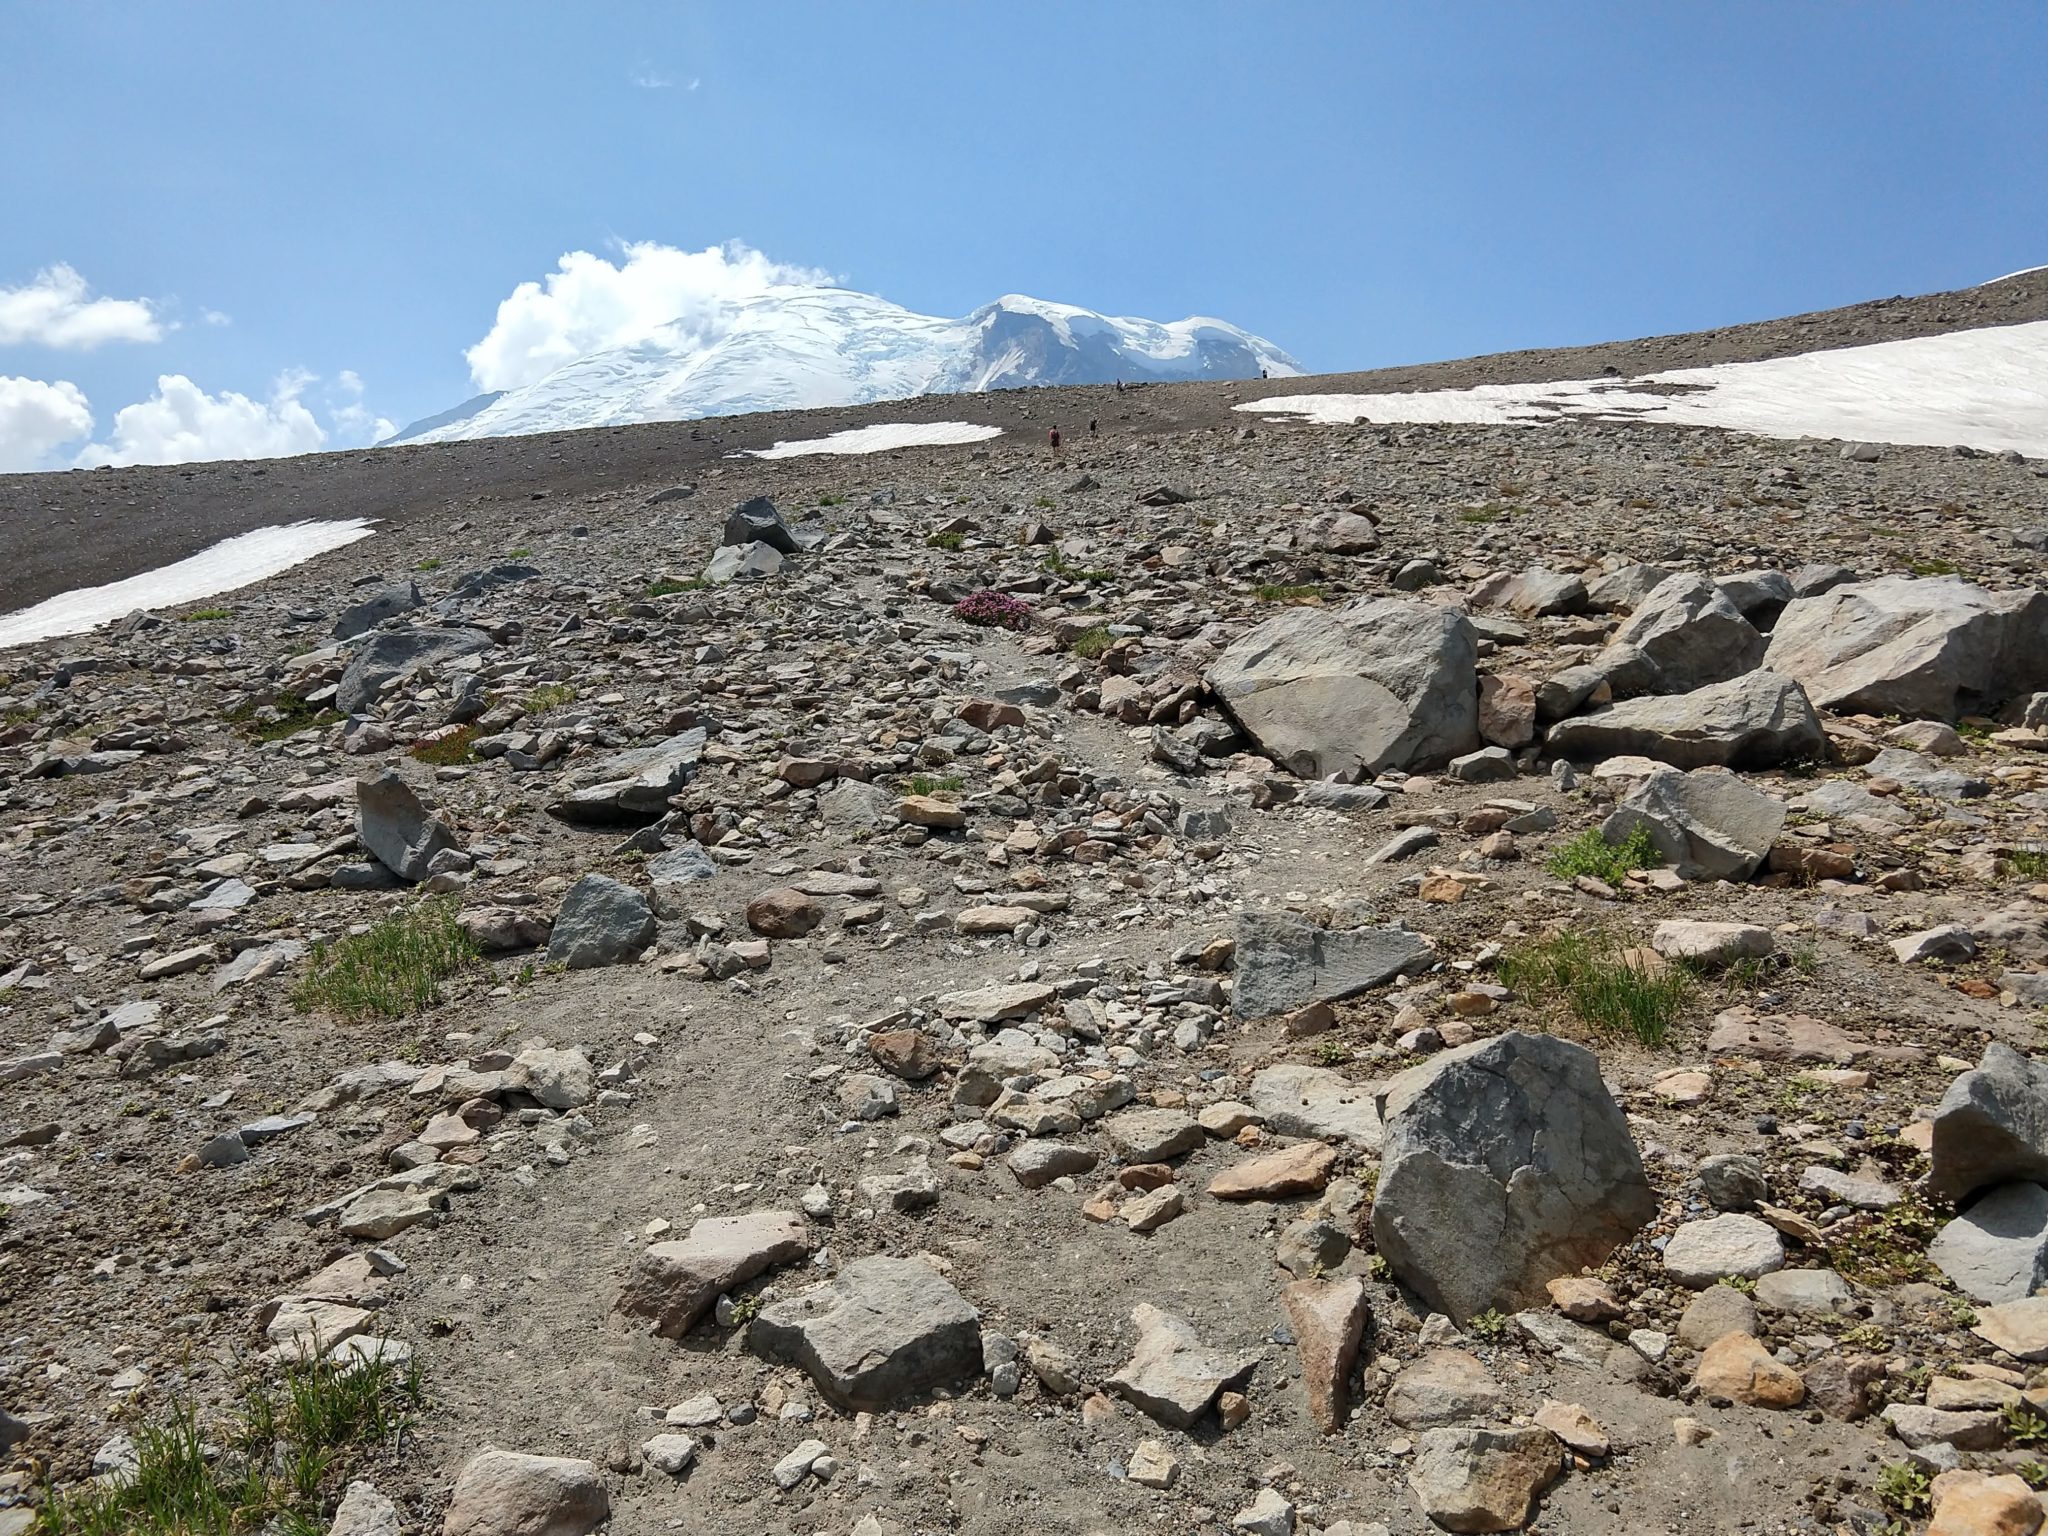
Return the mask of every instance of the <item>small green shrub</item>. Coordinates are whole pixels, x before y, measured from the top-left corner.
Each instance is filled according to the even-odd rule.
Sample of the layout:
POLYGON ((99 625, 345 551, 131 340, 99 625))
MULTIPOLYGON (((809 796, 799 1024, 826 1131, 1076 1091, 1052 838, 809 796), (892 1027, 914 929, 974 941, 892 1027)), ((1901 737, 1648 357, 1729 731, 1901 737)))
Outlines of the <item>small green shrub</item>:
POLYGON ((820 495, 819 500, 819 505, 825 507, 833 507, 843 504, 847 499, 844 494, 827 492, 820 495))
POLYGON ((529 556, 531 552, 527 547, 519 547, 508 551, 507 560, 520 560, 529 556))
POLYGON ((961 532, 943 532, 929 535, 925 541, 927 547, 957 552, 964 547, 965 539, 961 532))
POLYGON ((932 776, 919 774, 911 776, 907 782, 907 793, 924 797, 955 795, 964 787, 964 778, 958 775, 932 776))
POLYGON ((658 598, 685 592, 691 592, 705 589, 708 584, 702 577, 684 579, 664 578, 651 583, 645 590, 644 595, 649 598, 658 598))
POLYGON ((1264 584, 1255 588, 1255 594, 1260 600, 1288 604, 1304 604, 1320 602, 1324 591, 1322 585, 1312 584, 1300 585, 1264 584))
POLYGON ((351 1023, 394 1018, 424 1011, 440 1001, 440 983, 479 963, 477 944, 457 920, 457 902, 451 898, 433 898, 396 912, 363 933, 313 947, 308 973, 293 992, 294 1002, 303 1010, 326 1010, 351 1023))
POLYGON ((443 565, 441 559, 437 557, 429 557, 417 563, 413 569, 417 572, 423 573, 438 570, 443 565))
POLYGON ((1466 1330, 1478 1339, 1490 1343, 1502 1343, 1510 1336, 1510 1319, 1497 1309, 1491 1308, 1471 1317, 1466 1325, 1466 1330))
POLYGON ((1907 1515, 1916 1515, 1931 1508, 1931 1476, 1926 1470, 1912 1463, 1889 1463, 1881 1469, 1876 1484, 1876 1492, 1881 1501, 1907 1515))
POLYGON ((1334 1067, 1350 1062, 1353 1054, 1349 1046, 1342 1041, 1326 1036, 1316 1043, 1312 1053, 1323 1065, 1334 1067))
POLYGON ((521 701, 524 712, 529 715, 539 715, 574 702, 577 697, 576 688, 566 683, 549 683, 534 688, 521 701))
POLYGON ((1911 574, 1917 577, 1928 577, 1956 575, 1960 568, 1953 562, 1943 559, 1908 561, 1907 568, 1911 574))
POLYGON ((1646 1046, 1660 1047, 1692 996, 1693 977, 1676 965, 1656 970, 1624 958, 1619 945, 1610 935, 1567 932, 1514 947, 1502 959, 1500 973, 1505 984, 1536 1003, 1563 1003, 1578 1019, 1605 1032, 1631 1035, 1646 1046))
POLYGON ((193 610, 181 616, 180 621, 186 623, 224 620, 232 617, 233 609, 225 607, 206 607, 193 610))
POLYGON ((2009 851, 1999 862, 2007 877, 2031 880, 2048 880, 2048 852, 2037 850, 2016 850, 2009 851))
POLYGON ((1935 1278, 1936 1273, 1925 1251, 1942 1223, 1917 1195, 1910 1194, 1845 1237, 1831 1238, 1830 1253, 1834 1269, 1851 1282, 1880 1288, 1935 1278))
POLYGON ((1660 865, 1663 861, 1645 827, 1638 824, 1620 844, 1610 843, 1599 828, 1590 828, 1554 851, 1546 861, 1548 871, 1559 878, 1570 880, 1582 875, 1591 875, 1610 885, 1617 885, 1635 871, 1660 865))
POLYGON ((2009 1403, 2000 1411, 2008 1438, 2014 1443, 2025 1446, 2037 1445, 2048 1441, 2048 1418, 2028 1403, 2009 1403))
POLYGON ((414 759, 433 766, 453 766, 475 762, 477 758, 474 744, 483 733, 479 725, 467 724, 440 736, 415 743, 408 752, 414 759))
POLYGON ((230 709, 223 718, 242 727, 252 740, 266 742, 287 738, 310 728, 319 728, 339 721, 344 717, 330 709, 316 709, 297 695, 281 694, 268 706, 247 702, 230 709))
POLYGON ((1095 583, 1109 580, 1112 573, 1106 569, 1080 567, 1069 561, 1055 549, 1043 562, 1043 567, 1048 573, 1065 581, 1095 583))
POLYGON ((1098 659, 1112 646, 1114 637, 1106 626, 1094 626, 1080 634, 1069 647, 1070 654, 1084 660, 1098 659))

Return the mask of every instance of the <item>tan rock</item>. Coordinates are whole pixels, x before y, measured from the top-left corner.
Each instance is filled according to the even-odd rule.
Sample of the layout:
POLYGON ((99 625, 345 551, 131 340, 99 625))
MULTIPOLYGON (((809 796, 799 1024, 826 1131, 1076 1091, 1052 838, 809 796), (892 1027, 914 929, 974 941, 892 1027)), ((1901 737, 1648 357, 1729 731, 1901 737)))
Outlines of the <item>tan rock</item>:
POLYGON ((1267 1200, 1311 1193, 1324 1187, 1338 1156, 1333 1148, 1319 1141, 1306 1141, 1244 1161, 1219 1173, 1208 1185, 1208 1194, 1217 1199, 1267 1200))
POLYGON ((1805 1389, 1799 1374, 1777 1361, 1753 1335, 1731 1332, 1705 1348, 1693 1377, 1700 1392, 1756 1407, 1789 1408, 1798 1406, 1804 1399, 1805 1389))
POLYGON ((1932 1481, 1934 1516, 1927 1529, 1927 1536, 2035 1536, 2048 1516, 2039 1497, 2015 1474, 1994 1475, 1959 1469, 1943 1472, 1932 1481))
POLYGON ((900 1028, 871 1033, 867 1040, 867 1049, 872 1059, 885 1070, 900 1078, 911 1081, 920 1081, 933 1075, 940 1065, 939 1046, 931 1037, 914 1028, 900 1028))
POLYGON ((956 804, 929 796, 909 795, 899 801, 896 811, 899 822, 939 830, 958 830, 966 825, 965 812, 956 804))
POLYGON ((442 1524, 443 1536, 585 1536, 609 1518, 609 1498, 596 1465, 577 1459, 526 1455, 487 1448, 471 1458, 460 1473, 442 1524))
POLYGON ((1371 1314, 1363 1282, 1354 1276, 1335 1280, 1301 1280, 1286 1286, 1282 1298, 1301 1355, 1304 1385, 1312 1415, 1325 1434, 1339 1434, 1347 1417, 1346 1387, 1371 1314))
POLYGON ((1551 1431, 1569 1449, 1579 1455, 1591 1458, 1604 1458, 1611 1452, 1610 1440, 1605 1431, 1582 1406, 1546 1399, 1533 1417, 1536 1424, 1551 1431))
POLYGON ((1593 1278, 1568 1276, 1549 1281, 1546 1288, 1554 1306, 1565 1316, 1579 1322, 1592 1323, 1604 1322, 1624 1315, 1625 1309, 1606 1282, 1593 1278))
POLYGON ((788 1211, 757 1211, 742 1216, 699 1220, 684 1240, 651 1245, 638 1256, 615 1306, 623 1314, 652 1318, 659 1337, 682 1338, 721 1294, 775 1265, 799 1258, 809 1251, 808 1237, 802 1217, 788 1211))
POLYGON ((824 919, 824 908, 814 897, 792 887, 781 887, 762 892, 747 903, 746 916, 750 929, 768 938, 783 939, 801 937, 819 925, 824 919))
POLYGON ((1562 1473, 1564 1460, 1560 1443, 1548 1430, 1536 1427, 1519 1429, 1433 1429, 1422 1433, 1408 1479, 1426 1515, 1444 1530, 1461 1533, 1518 1530, 1530 1521, 1536 1497, 1562 1473))

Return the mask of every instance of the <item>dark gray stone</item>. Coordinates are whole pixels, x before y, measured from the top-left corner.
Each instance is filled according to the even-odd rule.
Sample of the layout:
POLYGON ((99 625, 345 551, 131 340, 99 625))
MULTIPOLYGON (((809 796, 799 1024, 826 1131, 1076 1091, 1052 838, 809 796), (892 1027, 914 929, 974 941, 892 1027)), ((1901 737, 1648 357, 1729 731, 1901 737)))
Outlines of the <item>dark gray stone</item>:
POLYGON ((493 642, 482 630, 460 627, 440 629, 409 628, 375 633, 363 640, 336 687, 336 708, 346 714, 358 714, 376 702, 386 682, 486 651, 493 642))
POLYGON ((792 1298, 764 1307, 749 1328, 748 1345, 763 1358, 804 1368, 827 1400, 848 1411, 885 1411, 918 1394, 981 1374, 982 1357, 979 1313, 954 1287, 921 1260, 871 1256, 848 1265, 835 1279, 792 1298))
POLYGON ((1960 1202, 1981 1188, 2015 1181, 2048 1182, 2048 1068, 2001 1042, 1989 1044, 1978 1067, 1956 1077, 1933 1116, 1929 1188, 1937 1197, 1960 1202))
POLYGON ((1634 646, 1656 666, 1661 692, 1682 692, 1731 678, 1754 669, 1763 658, 1766 640, 1712 581, 1690 572, 1672 575, 1653 589, 1612 637, 1616 645, 1634 646))
POLYGON ((383 622, 420 606, 423 600, 415 582, 409 581, 384 585, 364 600, 345 609, 333 626, 332 633, 336 639, 348 639, 372 629, 383 622))
POLYGON ((1714 766, 1761 768, 1825 756, 1826 740, 1819 720, 1798 683, 1769 671, 1757 671, 1678 695, 1638 697, 1556 723, 1545 737, 1548 754, 1586 763, 1617 755, 1641 755, 1684 769, 1714 766))
POLYGON ((1260 1018, 1302 1007, 1311 1002, 1337 1000, 1371 988, 1404 973, 1424 969, 1435 962, 1434 950, 1422 936, 1395 928, 1368 928, 1345 931, 1322 929, 1292 912, 1240 912, 1237 925, 1233 1012, 1240 1018, 1260 1018))
POLYGON ((428 877, 430 862, 436 853, 459 846, 450 828, 431 813, 396 770, 388 768, 358 779, 355 826, 359 842, 383 865, 406 882, 416 883, 428 877))
POLYGON ((600 825, 645 823, 658 819, 669 810, 668 800, 686 784, 703 751, 707 733, 700 726, 648 746, 630 749, 603 760, 585 772, 581 786, 573 788, 548 806, 549 814, 567 822, 600 825))
POLYGON ((599 873, 586 874, 568 891, 556 916, 547 951, 548 962, 576 969, 608 965, 633 958, 654 939, 658 925, 646 898, 637 890, 599 873))

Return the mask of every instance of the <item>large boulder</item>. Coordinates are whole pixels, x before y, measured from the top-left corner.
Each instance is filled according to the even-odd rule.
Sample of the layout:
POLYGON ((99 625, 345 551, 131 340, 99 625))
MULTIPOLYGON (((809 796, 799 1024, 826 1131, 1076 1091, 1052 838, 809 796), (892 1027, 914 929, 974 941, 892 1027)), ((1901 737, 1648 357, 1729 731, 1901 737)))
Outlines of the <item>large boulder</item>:
POLYGON ((669 799, 685 785, 705 746, 705 728, 697 727, 646 746, 629 749, 606 758, 579 776, 580 783, 547 806, 548 813, 561 820, 578 824, 606 825, 650 823, 667 813, 669 799))
POLYGON ((361 600, 344 610, 333 626, 332 633, 336 639, 349 639, 375 628, 380 623, 421 606, 422 598, 416 583, 408 581, 383 584, 361 600))
POLYGON ((1361 600, 1337 611, 1298 606, 1270 618, 1231 644, 1207 672, 1208 684, 1242 729, 1271 757, 1301 777, 1353 779, 1389 768, 1434 768, 1478 746, 1476 637, 1465 616, 1440 606, 1389 599, 1361 600))
POLYGON ((335 707, 345 714, 358 714, 375 703, 387 683, 484 651, 493 644, 488 633, 467 626, 435 629, 409 628, 379 632, 368 636, 360 645, 336 686, 335 707))
POLYGON ((565 896, 554 923, 547 952, 548 962, 574 970, 613 964, 634 957, 654 939, 658 925, 648 901, 639 891, 598 872, 584 875, 565 896))
POLYGON ((1394 1077, 1381 1093, 1382 1171, 1372 1211, 1374 1242, 1398 1277, 1432 1306, 1461 1321, 1491 1308, 1514 1311, 1547 1304, 1547 1281, 1599 1263, 1655 1215, 1656 1204, 1624 1114, 1602 1082, 1594 1054, 1566 1041, 1517 1031, 1455 1049, 1394 1077))
POLYGON ((442 1524, 442 1536, 584 1536, 606 1522, 610 1512, 607 1490, 595 1464, 579 1459, 527 1455, 488 1448, 471 1458, 460 1473, 442 1524))
POLYGON ((1772 672, 1760 670, 1679 695, 1639 697, 1555 724, 1545 738, 1549 755, 1587 762, 1617 755, 1641 755, 1684 769, 1714 766, 1761 768, 1825 754, 1826 740, 1819 720, 1799 683, 1772 672))
POLYGON ((1254 1019, 1294 1010, 1313 1002, 1337 1000, 1371 988, 1404 973, 1429 968, 1436 954, 1423 936, 1398 928, 1325 929, 1289 911, 1240 911, 1237 922, 1233 1011, 1238 1018, 1254 1019))
POLYGON ((2048 1188, 2025 1181, 1996 1186, 1974 1202, 1967 1211, 1946 1224, 1928 1247, 1928 1258, 1970 1299, 1984 1303, 2001 1303, 2025 1299, 2048 1279, 2048 1188))
POLYGON ((1682 572, 1665 579, 1650 591, 1613 637, 1614 645, 1633 647, 1655 664, 1662 692, 1682 692, 1731 678, 1756 668, 1765 654, 1766 641, 1714 582, 1697 574, 1682 572))
POLYGON ((1764 665, 1799 680, 1818 706, 1839 711, 1902 715, 1909 719, 1948 719, 2048 685, 2048 593, 2033 589, 1993 592, 1957 577, 1923 578, 1890 577, 1842 586, 1789 603, 1775 626, 1764 665))
POLYGON ((761 542, 782 555, 792 555, 805 551, 821 541, 822 533, 817 530, 795 530, 788 525, 771 499, 765 496, 758 496, 738 505, 727 519, 720 542, 725 547, 761 542))
POLYGON ((457 846, 455 837, 446 824, 433 815, 395 769, 386 769, 360 778, 356 785, 357 805, 355 823, 358 840, 381 864, 405 881, 416 883, 427 878, 434 854, 457 846))
POLYGON ((1928 1187, 1938 1197, 1959 1203, 1979 1189, 2016 1180, 2048 1182, 2048 1067, 1996 1041, 1988 1045, 1978 1067, 1959 1075, 1946 1092, 1933 1118, 1928 1187))
POLYGON ((1681 877, 1694 880, 1747 880, 1763 862, 1786 821, 1786 808, 1779 802, 1732 773, 1708 769, 1683 772, 1666 769, 1651 774, 1628 793, 1601 826, 1607 840, 1620 844, 1639 826, 1644 827, 1662 858, 1676 866, 1681 877))
POLYGON ((919 1260, 877 1256, 854 1261, 829 1282, 763 1308, 749 1328, 748 1345, 766 1359, 799 1366, 809 1373, 823 1396, 847 1411, 882 1411, 896 1407, 906 1398, 979 1374, 983 1366, 979 1312, 930 1266, 919 1260))

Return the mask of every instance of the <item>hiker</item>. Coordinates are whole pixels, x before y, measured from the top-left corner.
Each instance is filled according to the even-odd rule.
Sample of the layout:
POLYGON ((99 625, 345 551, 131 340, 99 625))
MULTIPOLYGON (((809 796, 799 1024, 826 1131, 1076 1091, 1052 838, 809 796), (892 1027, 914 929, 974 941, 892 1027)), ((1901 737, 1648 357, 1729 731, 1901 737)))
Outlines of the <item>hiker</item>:
POLYGON ((1120 394, 1124 392, 1124 387, 1120 378, 1115 379, 1115 391, 1120 394))
POLYGON ((1088 423, 1088 432, 1091 437, 1097 435, 1097 418, 1091 417, 1088 423))
POLYGON ((1055 425, 1049 429, 1048 436, 1050 447, 1055 450, 1059 449, 1061 445, 1061 435, 1059 427, 1055 425))

